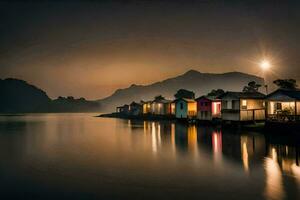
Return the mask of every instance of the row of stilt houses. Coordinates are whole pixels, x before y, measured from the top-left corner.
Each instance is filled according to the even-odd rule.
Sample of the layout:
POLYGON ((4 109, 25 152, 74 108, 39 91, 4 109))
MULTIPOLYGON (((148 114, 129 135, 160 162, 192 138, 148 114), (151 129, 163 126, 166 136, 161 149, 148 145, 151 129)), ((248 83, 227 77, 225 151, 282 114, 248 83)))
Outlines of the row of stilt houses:
POLYGON ((129 105, 124 105, 117 108, 117 112, 128 115, 139 116, 162 116, 171 117, 179 119, 194 119, 212 121, 210 120, 218 119, 224 121, 262 121, 266 120, 273 121, 300 121, 300 90, 296 89, 278 89, 270 94, 266 95, 256 91, 252 92, 226 92, 218 96, 201 96, 198 98, 178 98, 174 100, 168 100, 160 96, 157 97, 153 100, 139 103, 133 102, 129 105))

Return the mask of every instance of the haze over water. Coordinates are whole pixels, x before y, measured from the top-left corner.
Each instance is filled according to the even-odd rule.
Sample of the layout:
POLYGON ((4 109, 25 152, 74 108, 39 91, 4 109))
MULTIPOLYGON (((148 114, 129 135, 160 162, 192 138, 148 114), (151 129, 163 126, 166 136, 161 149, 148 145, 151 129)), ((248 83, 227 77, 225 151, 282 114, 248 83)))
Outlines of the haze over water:
POLYGON ((35 114, 33 115, 0 117, 0 163, 1 170, 0 181, 1 193, 7 198, 25 198, 56 199, 60 198, 83 199, 121 199, 125 198, 138 199, 276 199, 300 199, 300 185, 299 146, 292 140, 288 142, 284 136, 269 136, 273 133, 265 134, 247 131, 231 131, 211 127, 187 125, 169 122, 134 121, 117 119, 97 118, 89 114, 35 114))

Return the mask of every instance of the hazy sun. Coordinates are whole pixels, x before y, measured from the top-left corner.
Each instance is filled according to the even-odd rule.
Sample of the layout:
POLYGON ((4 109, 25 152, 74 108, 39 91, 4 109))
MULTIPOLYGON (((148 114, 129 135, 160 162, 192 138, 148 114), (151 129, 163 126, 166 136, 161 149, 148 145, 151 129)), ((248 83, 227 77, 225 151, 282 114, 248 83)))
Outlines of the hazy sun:
POLYGON ((271 66, 270 62, 268 60, 264 60, 260 63, 260 67, 264 70, 268 70, 271 66))

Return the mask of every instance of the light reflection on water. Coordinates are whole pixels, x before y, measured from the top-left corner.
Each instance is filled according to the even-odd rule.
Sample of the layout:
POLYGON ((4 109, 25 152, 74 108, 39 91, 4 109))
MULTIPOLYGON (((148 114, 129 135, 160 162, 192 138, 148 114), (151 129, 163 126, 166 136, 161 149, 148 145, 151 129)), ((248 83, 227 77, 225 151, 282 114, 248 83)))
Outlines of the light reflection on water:
POLYGON ((155 198, 174 199, 199 198, 210 199, 300 199, 299 139, 288 136, 256 133, 247 131, 223 130, 217 127, 188 125, 171 122, 162 122, 95 118, 88 114, 48 114, 46 115, 33 115, 10 117, 0 117, 0 165, 1 173, 0 186, 8 197, 25 198, 29 196, 41 199, 62 197, 75 199, 124 198, 151 199, 155 198))

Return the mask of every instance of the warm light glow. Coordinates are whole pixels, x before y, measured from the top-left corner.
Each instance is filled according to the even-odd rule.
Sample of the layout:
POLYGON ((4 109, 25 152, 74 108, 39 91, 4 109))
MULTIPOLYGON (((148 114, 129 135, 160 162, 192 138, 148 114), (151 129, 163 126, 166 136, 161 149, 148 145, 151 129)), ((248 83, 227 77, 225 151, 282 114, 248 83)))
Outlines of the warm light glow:
POLYGON ((270 114, 276 114, 274 112, 275 102, 272 102, 271 100, 269 108, 270 110, 270 114))
POLYGON ((285 195, 283 186, 282 173, 280 169, 280 167, 277 161, 277 154, 276 149, 272 148, 271 155, 272 158, 266 158, 265 163, 266 179, 265 194, 268 200, 269 199, 284 199, 285 195))
POLYGON ((188 146, 189 150, 194 151, 197 149, 197 130, 195 125, 191 125, 193 126, 188 126, 188 146))
POLYGON ((172 123, 171 126, 171 139, 172 149, 174 153, 176 149, 176 148, 175 144, 176 146, 175 139, 175 123, 172 123))
POLYGON ((217 165, 220 165, 220 162, 222 162, 222 133, 217 131, 213 131, 215 132, 212 132, 212 143, 213 157, 214 163, 215 161, 217 165))
POLYGON ((221 132, 213 132, 212 135, 212 147, 215 154, 217 153, 221 153, 222 149, 222 136, 221 132))
POLYGON ((243 142, 242 147, 242 159, 244 168, 247 173, 249 170, 249 164, 248 151, 246 142, 243 142))
POLYGON ((247 100, 242 100, 242 106, 247 106, 247 100))
POLYGON ((171 106, 171 114, 175 114, 175 103, 172 103, 171 106))
POLYGON ((293 173, 295 178, 297 179, 299 185, 300 187, 300 167, 298 166, 294 163, 293 165, 292 163, 291 169, 293 173))
POLYGON ((193 116, 195 116, 197 113, 197 103, 195 102, 188 102, 188 115, 193 116))
POLYGON ((158 124, 157 129, 158 129, 157 134, 158 132, 158 144, 161 145, 161 128, 160 124, 158 124))
POLYGON ((272 154, 271 155, 273 160, 276 161, 277 161, 277 153, 275 148, 272 148, 272 153, 271 151, 272 154))
POLYGON ((152 122, 151 132, 152 138, 152 149, 153 153, 157 153, 157 144, 156 129, 155 122, 152 122))
POLYGON ((213 102, 212 105, 212 114, 215 115, 219 115, 221 111, 221 102, 213 102))
POLYGON ((264 70, 268 70, 271 66, 270 62, 268 60, 264 60, 260 63, 260 67, 264 70))

